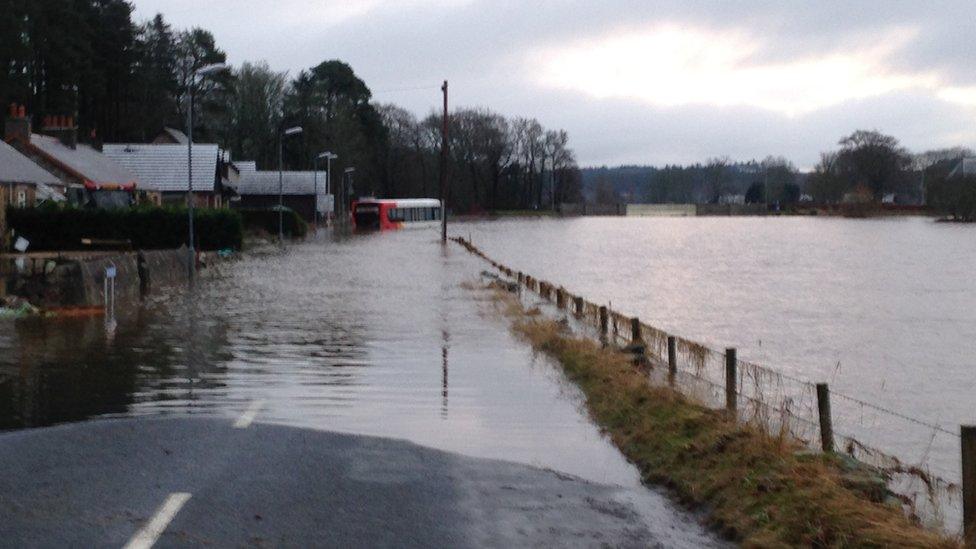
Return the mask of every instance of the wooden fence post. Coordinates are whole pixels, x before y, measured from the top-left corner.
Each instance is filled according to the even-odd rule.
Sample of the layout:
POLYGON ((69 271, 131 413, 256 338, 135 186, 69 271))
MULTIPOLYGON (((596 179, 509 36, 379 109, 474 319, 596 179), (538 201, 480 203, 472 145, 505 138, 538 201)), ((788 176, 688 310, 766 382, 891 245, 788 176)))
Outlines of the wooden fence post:
POLYGON ((677 372, 676 342, 675 336, 668 336, 667 340, 669 376, 669 383, 674 386, 675 379, 677 372))
POLYGON ((600 306, 599 311, 599 318, 600 332, 601 336, 605 338, 608 334, 608 326, 609 322, 608 315, 608 310, 606 306, 600 306))
POLYGON ((523 285, 525 281, 524 273, 520 271, 517 274, 517 280, 519 285, 523 285))
POLYGON ((574 300, 575 311, 576 315, 582 317, 584 314, 584 301, 582 297, 576 296, 574 300))
POLYGON ((737 352, 735 348, 726 348, 726 409, 734 416, 737 409, 737 389, 736 385, 737 379, 737 352))
POLYGON ((556 304, 558 309, 565 309, 565 293, 564 289, 560 287, 556 289, 556 304))
POLYGON ((633 344, 637 344, 643 341, 641 330, 641 326, 639 318, 635 317, 631 319, 631 340, 633 344))
POLYGON ((817 383, 816 389, 820 428, 821 442, 823 451, 829 453, 834 451, 834 439, 832 429, 832 421, 830 407, 828 383, 817 383))
POLYGON ((976 547, 976 425, 965 425, 960 427, 962 468, 962 488, 964 539, 965 546, 971 548, 976 547))

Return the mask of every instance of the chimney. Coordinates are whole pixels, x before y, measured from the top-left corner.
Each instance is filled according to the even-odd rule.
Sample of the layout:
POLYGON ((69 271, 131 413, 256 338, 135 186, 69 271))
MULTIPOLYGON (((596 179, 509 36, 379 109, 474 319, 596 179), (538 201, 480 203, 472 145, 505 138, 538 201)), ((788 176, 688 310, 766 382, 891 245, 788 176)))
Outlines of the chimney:
POLYGON ((14 139, 18 139, 25 143, 30 143, 31 127, 30 119, 26 115, 26 110, 23 105, 11 104, 9 109, 8 116, 5 122, 5 126, 4 139, 8 141, 14 139))
POLYGON ((41 133, 58 139, 64 145, 72 149, 76 148, 78 142, 77 135, 78 128, 74 124, 73 117, 61 115, 59 116, 46 116, 44 119, 44 127, 42 128, 41 133))

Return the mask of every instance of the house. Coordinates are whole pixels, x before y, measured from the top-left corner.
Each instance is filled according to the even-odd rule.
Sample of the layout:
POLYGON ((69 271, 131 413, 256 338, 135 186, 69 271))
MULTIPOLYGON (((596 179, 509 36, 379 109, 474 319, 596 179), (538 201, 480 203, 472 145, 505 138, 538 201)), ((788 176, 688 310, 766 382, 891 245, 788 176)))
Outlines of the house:
MULTIPOLYGON (((181 204, 185 202, 189 188, 188 165, 188 148, 186 144, 124 144, 104 144, 103 151, 108 158, 132 171, 143 181, 159 191, 163 204, 181 204)), ((193 143, 192 150, 193 189, 197 207, 208 208, 220 208, 234 192, 233 188, 226 184, 229 178, 227 160, 217 144, 193 143)))
POLYGON ((32 207, 41 198, 60 201, 64 201, 64 196, 52 188, 60 186, 61 182, 53 175, 38 166, 7 143, 0 141, 0 250, 6 238, 7 233, 6 220, 6 211, 8 206, 19 207, 32 207))
POLYGON ((745 195, 740 193, 739 194, 733 193, 726 193, 718 197, 718 203, 725 205, 740 205, 745 204, 745 195))
POLYGON ((144 189, 137 176, 90 146, 78 143, 77 128, 70 116, 44 117, 40 133, 33 133, 30 119, 23 106, 12 105, 10 115, 6 120, 4 141, 57 179, 57 183, 49 186, 75 204, 103 206, 133 203, 140 191, 147 200, 153 189, 144 189))
MULTIPOLYGON (((332 195, 326 194, 324 172, 302 171, 287 171, 282 173, 281 184, 282 204, 295 211, 308 222, 314 222, 317 208, 320 217, 332 211, 332 195)), ((270 208, 279 205, 279 171, 242 171, 237 188, 240 199, 235 206, 241 208, 270 208)))

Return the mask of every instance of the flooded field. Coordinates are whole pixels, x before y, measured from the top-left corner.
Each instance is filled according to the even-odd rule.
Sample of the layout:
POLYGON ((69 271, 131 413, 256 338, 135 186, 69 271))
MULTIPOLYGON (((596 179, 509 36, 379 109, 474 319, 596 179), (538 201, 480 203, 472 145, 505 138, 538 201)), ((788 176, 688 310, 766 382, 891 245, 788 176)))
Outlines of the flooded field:
MULTIPOLYGON (((926 218, 854 220, 835 218, 739 218, 583 218, 563 220, 519 220, 471 223, 455 228, 489 255, 511 267, 567 287, 571 291, 676 334, 701 342, 716 350, 737 347, 740 357, 807 380, 830 382, 831 389, 958 432, 959 424, 976 422, 971 398, 976 385, 976 246, 976 226, 936 223, 926 218)), ((859 435, 913 463, 923 463, 950 480, 958 478, 958 437, 907 422, 887 422, 891 417, 837 399, 832 403, 859 435)))
POLYGON ((185 294, 121 310, 117 333, 108 336, 101 319, 4 319, 0 325, 0 430, 23 429, 96 418, 164 415, 236 417, 253 405, 260 408, 258 421, 306 428, 397 438, 474 457, 496 458, 547 468, 621 488, 621 495, 649 516, 674 521, 675 543, 696 545, 701 537, 681 538, 680 530, 702 531, 674 513, 664 497, 641 487, 638 473, 586 417, 578 390, 563 379, 558 368, 512 337, 505 322, 463 282, 476 282, 484 265, 457 246, 441 247, 436 231, 404 231, 333 240, 327 237, 290 247, 284 254, 249 258, 224 265, 185 294))

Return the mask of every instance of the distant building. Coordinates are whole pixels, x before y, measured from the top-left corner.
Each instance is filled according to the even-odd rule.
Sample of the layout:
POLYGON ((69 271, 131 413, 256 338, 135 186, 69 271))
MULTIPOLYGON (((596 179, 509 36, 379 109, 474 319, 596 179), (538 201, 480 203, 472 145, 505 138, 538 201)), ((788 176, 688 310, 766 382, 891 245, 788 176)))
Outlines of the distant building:
POLYGON ((257 171, 256 162, 254 161, 236 161, 232 163, 236 166, 240 174, 248 173, 257 171))
MULTIPOLYGON (((295 211, 308 222, 314 222, 317 207, 320 220, 324 214, 331 213, 333 205, 332 196, 325 193, 325 173, 306 171, 298 172, 288 171, 282 174, 282 204, 295 211)), ((275 171, 242 171, 236 188, 241 199, 234 206, 242 208, 269 208, 279 205, 279 173, 275 171)), ((238 166, 246 163, 239 162, 238 166)))
POLYGON ((728 205, 745 204, 745 194, 739 194, 727 193, 719 196, 718 201, 719 204, 728 205))
MULTIPOLYGON (((184 204, 189 188, 187 144, 130 144, 104 144, 103 151, 107 157, 137 174, 140 180, 159 192, 163 204, 184 204)), ((197 207, 210 208, 221 208, 232 194, 234 189, 226 183, 237 178, 236 170, 232 172, 219 146, 215 144, 194 143, 192 149, 193 189, 197 207)))

